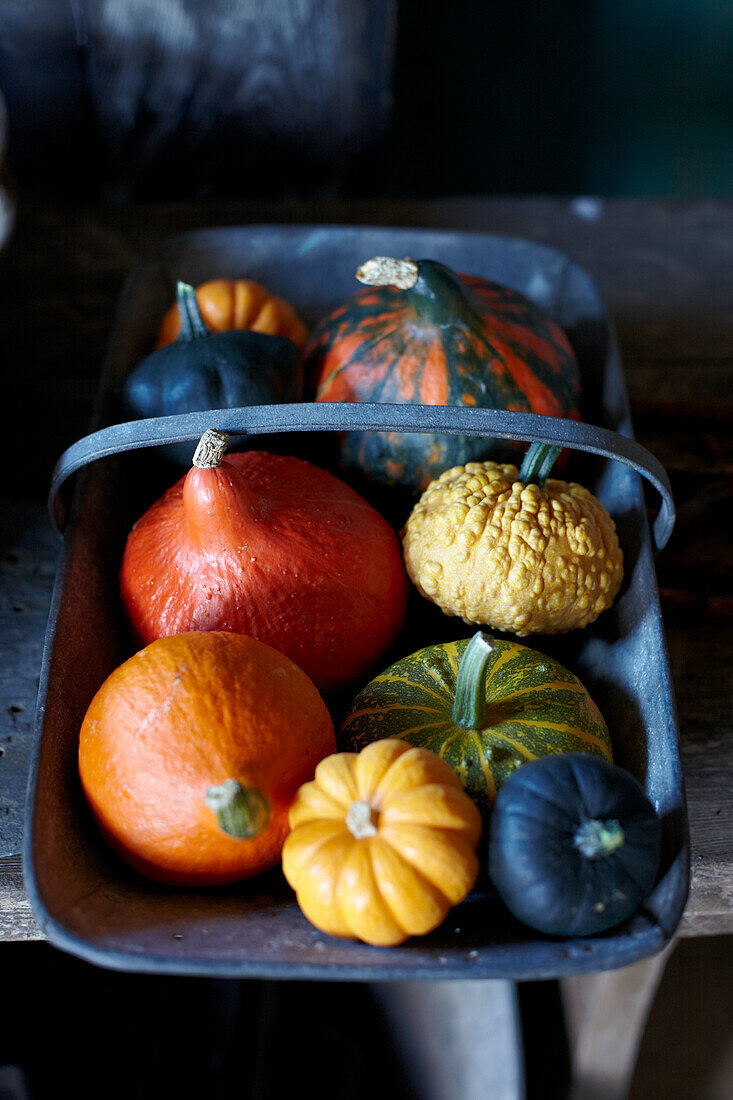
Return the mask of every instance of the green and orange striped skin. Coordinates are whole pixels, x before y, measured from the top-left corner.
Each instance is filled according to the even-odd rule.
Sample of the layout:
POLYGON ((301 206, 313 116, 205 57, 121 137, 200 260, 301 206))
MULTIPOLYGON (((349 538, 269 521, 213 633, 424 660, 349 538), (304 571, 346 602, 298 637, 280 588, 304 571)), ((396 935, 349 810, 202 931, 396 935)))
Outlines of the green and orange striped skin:
POLYGON ((531 759, 566 752, 587 752, 612 761, 611 737, 598 709, 576 676, 557 662, 519 643, 495 640, 486 675, 487 724, 480 730, 465 730, 452 721, 458 666, 469 641, 463 640, 430 646, 394 664, 360 691, 342 725, 338 742, 340 750, 358 751, 370 742, 388 737, 403 739, 412 745, 432 750, 452 766, 466 791, 487 819, 498 789, 517 768, 531 759))
MULTIPOLYGON (((577 418, 580 383, 577 362, 564 332, 537 305, 516 291, 479 277, 458 274, 431 260, 418 261, 419 279, 410 290, 373 286, 357 292, 317 326, 305 351, 306 363, 318 401, 409 403, 495 408, 577 418)), ((375 482, 421 490, 447 468, 486 458, 509 459, 513 451, 504 441, 467 437, 367 432, 344 435, 341 458, 346 467, 359 468, 375 482)))

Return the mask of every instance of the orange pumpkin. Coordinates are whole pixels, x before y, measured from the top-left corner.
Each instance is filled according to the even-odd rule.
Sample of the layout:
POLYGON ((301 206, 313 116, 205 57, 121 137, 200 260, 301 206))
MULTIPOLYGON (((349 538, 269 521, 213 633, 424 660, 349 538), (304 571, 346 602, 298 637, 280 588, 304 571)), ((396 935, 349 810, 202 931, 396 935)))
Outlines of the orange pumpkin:
POLYGON ((298 787, 312 776, 317 762, 335 748, 333 727, 327 709, 308 677, 287 658, 252 638, 228 633, 188 633, 156 641, 118 667, 98 690, 83 720, 79 744, 79 769, 84 791, 103 833, 124 859, 140 872, 159 881, 181 885, 226 883, 251 876, 277 863, 288 827, 287 812, 298 787))
MULTIPOLYGON (((273 295, 258 283, 244 279, 235 280, 217 279, 200 284, 196 290, 196 296, 203 319, 207 327, 214 332, 221 332, 233 329, 250 329, 258 332, 288 337, 302 350, 307 339, 307 329, 291 305, 282 299, 273 295)), ((173 305, 165 315, 159 333, 157 347, 162 347, 176 340, 181 329, 178 305, 173 305)))
POLYGON ((289 814, 291 830, 282 850, 283 870, 305 916, 319 929, 334 936, 359 939, 374 945, 397 945, 412 935, 424 935, 440 925, 450 909, 465 898, 477 878, 478 860, 475 851, 481 832, 481 817, 450 766, 434 753, 391 737, 368 745, 359 753, 341 753, 327 757, 318 764, 314 780, 305 784, 297 794, 289 814))
POLYGON ((228 630, 251 635, 285 653, 309 675, 319 690, 330 690, 352 682, 372 667, 395 637, 405 616, 407 581, 398 540, 387 522, 356 492, 329 473, 299 459, 253 451, 224 457, 227 435, 213 430, 205 433, 194 457, 194 467, 143 515, 129 535, 121 566, 121 593, 131 624, 143 643, 162 636, 193 630, 228 630))

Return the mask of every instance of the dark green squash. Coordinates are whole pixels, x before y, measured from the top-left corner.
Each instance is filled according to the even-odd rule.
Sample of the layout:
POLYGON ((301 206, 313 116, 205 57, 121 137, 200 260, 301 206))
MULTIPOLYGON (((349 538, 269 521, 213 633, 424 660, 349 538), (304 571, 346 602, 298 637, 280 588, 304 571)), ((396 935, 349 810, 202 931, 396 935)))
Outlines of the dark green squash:
POLYGON ((630 773, 596 756, 575 753, 540 759, 517 771, 499 791, 490 823, 489 872, 495 887, 511 912, 527 925, 542 932, 559 936, 591 936, 612 928, 630 917, 652 889, 658 869, 661 828, 660 821, 639 783, 630 773))
MULTIPOLYGON (((181 320, 181 331, 176 341, 155 351, 144 359, 123 379, 119 393, 121 413, 128 418, 135 419, 242 406, 296 401, 302 398, 302 371, 298 348, 289 338, 247 330, 232 330, 219 333, 212 333, 203 322, 193 286, 180 282, 177 286, 177 298, 181 320)), ((173 445, 162 449, 167 457, 183 465, 190 465, 195 443, 173 445)), ((232 437, 232 446, 243 443, 245 437, 232 437)))
MULTIPOLYGON (((319 401, 414 403, 495 408, 577 418, 580 389, 578 365, 565 333, 536 304, 514 290, 475 276, 460 275, 434 260, 396 260, 380 257, 363 264, 356 276, 371 285, 355 294, 317 326, 306 348, 306 367, 319 401)), ((375 482, 420 490, 447 468, 482 459, 512 460, 515 456, 506 442, 469 437, 370 432, 345 434, 342 443, 343 465, 358 469, 375 482)))
POLYGON ((452 767, 486 819, 498 789, 517 768, 540 755, 584 750, 611 759, 611 741, 603 717, 578 679, 560 664, 538 652, 514 642, 492 639, 479 631, 472 639, 429 646, 399 661, 369 683, 356 697, 341 727, 339 748, 359 751, 370 741, 394 736, 437 753, 452 767))

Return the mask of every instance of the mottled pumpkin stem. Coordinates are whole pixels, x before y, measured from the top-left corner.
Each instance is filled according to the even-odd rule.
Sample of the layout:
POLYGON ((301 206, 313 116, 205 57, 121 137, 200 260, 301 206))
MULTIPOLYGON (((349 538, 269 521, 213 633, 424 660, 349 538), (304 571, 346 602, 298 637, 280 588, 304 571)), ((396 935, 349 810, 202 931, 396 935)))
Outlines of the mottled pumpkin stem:
POLYGON ((211 335, 203 319, 199 307, 194 286, 178 280, 176 288, 176 294, 181 328, 178 340, 189 341, 211 335))
POLYGON ((455 697, 452 715, 453 724, 469 730, 480 730, 485 727, 487 714, 486 693, 486 671, 496 647, 494 641, 483 632, 477 632, 467 646, 459 665, 456 681, 455 697))
POLYGON ((259 789, 243 787, 236 779, 231 778, 218 785, 208 788, 204 801, 207 806, 215 812, 220 828, 226 833, 236 839, 254 838, 262 833, 267 826, 270 816, 270 806, 267 799, 259 789))
POLYGON ((576 832, 574 836, 574 845, 586 858, 593 859, 603 858, 611 854, 624 844, 625 838, 623 829, 617 820, 602 821, 597 819, 592 819, 583 823, 576 832))
POLYGON ((413 288, 418 281, 419 271, 418 264, 410 259, 400 259, 378 256, 367 261, 359 267, 356 273, 356 277, 360 282, 373 286, 393 286, 405 290, 413 288))
POLYGON ((533 443, 527 452, 518 475, 518 480, 525 485, 533 483, 542 488, 562 448, 555 445, 543 443, 533 443))
POLYGON ((229 442, 229 435, 217 429, 207 429, 202 436, 197 446, 192 459, 193 465, 201 469, 213 469, 220 466, 229 442))

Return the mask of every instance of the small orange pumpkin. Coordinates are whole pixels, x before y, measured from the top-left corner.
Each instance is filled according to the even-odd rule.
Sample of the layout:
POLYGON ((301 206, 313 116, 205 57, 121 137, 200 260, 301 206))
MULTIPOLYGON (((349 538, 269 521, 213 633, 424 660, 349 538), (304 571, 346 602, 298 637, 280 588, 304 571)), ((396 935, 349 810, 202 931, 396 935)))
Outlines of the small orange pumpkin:
POLYGON ((291 830, 282 849, 283 871, 305 916, 319 929, 334 936, 359 939, 374 945, 397 945, 413 935, 423 935, 435 929, 472 888, 479 870, 475 850, 482 830, 479 810, 464 793, 453 769, 435 754, 390 737, 370 744, 359 753, 339 753, 320 761, 313 780, 300 788, 289 813, 291 830))
POLYGON ((334 731, 328 711, 309 678, 286 657, 252 638, 223 632, 194 632, 157 640, 118 667, 103 684, 89 706, 80 731, 79 768, 83 789, 104 835, 123 858, 139 872, 158 881, 181 885, 220 884, 249 877, 277 864, 288 827, 287 812, 300 785, 313 776, 317 762, 335 749, 334 731))
MULTIPOLYGON (((217 279, 200 284, 196 289, 196 296, 203 319, 207 327, 214 332, 221 332, 233 329, 249 329, 263 333, 288 337, 302 350, 306 342, 308 333, 305 326, 289 303, 271 293, 258 283, 245 279, 233 280, 217 279)), ((173 305, 165 315, 159 333, 157 347, 162 347, 176 340, 181 329, 178 305, 173 305)))

